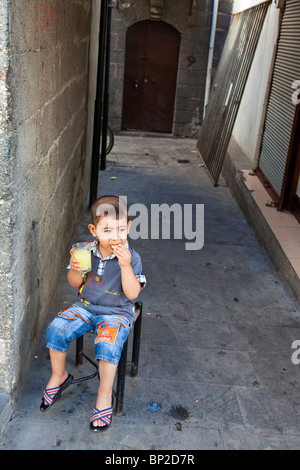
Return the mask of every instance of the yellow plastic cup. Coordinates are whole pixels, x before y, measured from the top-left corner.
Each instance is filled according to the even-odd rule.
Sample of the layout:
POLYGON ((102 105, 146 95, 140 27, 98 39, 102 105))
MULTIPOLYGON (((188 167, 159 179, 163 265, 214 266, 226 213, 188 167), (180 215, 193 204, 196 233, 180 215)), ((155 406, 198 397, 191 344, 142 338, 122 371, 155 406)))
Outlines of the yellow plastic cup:
POLYGON ((74 250, 74 258, 81 262, 80 263, 81 267, 81 271, 85 273, 91 271, 92 267, 91 258, 91 248, 89 243, 85 242, 81 242, 73 245, 72 247, 74 250))

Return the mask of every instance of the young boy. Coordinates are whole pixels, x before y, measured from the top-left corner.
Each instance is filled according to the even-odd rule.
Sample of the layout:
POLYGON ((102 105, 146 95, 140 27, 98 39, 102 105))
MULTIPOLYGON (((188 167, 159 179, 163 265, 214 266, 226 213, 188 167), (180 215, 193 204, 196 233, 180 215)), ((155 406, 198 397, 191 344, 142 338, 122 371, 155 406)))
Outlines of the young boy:
POLYGON ((96 432, 107 430, 111 423, 113 409, 112 398, 112 388, 123 345, 127 338, 132 324, 135 319, 134 303, 146 281, 142 273, 142 266, 140 256, 128 245, 127 238, 131 222, 129 221, 125 202, 117 196, 102 196, 91 207, 92 223, 88 226, 91 233, 96 239, 91 243, 92 270, 86 274, 82 274, 80 263, 74 256, 74 250, 69 251, 71 255, 68 276, 68 280, 71 286, 78 288, 78 301, 68 309, 60 313, 47 328, 47 346, 50 350, 50 355, 52 370, 52 375, 45 389, 40 408, 42 412, 46 411, 57 401, 61 394, 72 382, 73 378, 66 370, 65 363, 69 342, 91 329, 95 330, 95 349, 96 357, 99 361, 100 382, 96 404, 90 422, 90 430, 96 432))

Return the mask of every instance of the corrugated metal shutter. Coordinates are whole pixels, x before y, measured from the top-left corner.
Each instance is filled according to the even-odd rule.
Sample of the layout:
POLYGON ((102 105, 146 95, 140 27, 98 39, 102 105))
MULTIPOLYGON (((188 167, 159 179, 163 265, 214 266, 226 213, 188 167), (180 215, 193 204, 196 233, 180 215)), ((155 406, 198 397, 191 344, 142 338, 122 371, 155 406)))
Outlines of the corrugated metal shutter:
POLYGON ((221 171, 237 113, 256 48, 265 17, 270 1, 267 1, 233 16, 220 62, 212 89, 205 117, 201 129, 197 146, 206 168, 215 185, 217 184, 221 171))
POLYGON ((292 102, 292 83, 297 80, 300 80, 300 0, 286 0, 285 8, 283 14, 277 52, 274 66, 274 70, 266 116, 265 125, 262 142, 261 152, 259 160, 259 168, 270 183, 274 189, 278 196, 280 196, 282 188, 291 135, 295 113, 295 106, 292 102))

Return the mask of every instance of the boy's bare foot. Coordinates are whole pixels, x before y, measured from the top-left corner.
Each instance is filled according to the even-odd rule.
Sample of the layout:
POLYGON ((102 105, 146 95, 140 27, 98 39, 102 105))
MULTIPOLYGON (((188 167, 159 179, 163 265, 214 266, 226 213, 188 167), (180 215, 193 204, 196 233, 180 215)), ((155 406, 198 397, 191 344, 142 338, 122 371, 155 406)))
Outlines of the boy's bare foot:
POLYGON ((66 371, 61 375, 52 375, 46 387, 46 389, 50 388, 54 388, 60 386, 68 377, 68 372, 66 371))
POLYGON ((44 391, 40 407, 40 411, 43 412, 47 411, 49 409, 60 399, 62 391, 63 391, 73 383, 74 377, 66 372, 58 377, 52 376, 47 385, 48 389, 46 388, 44 391))
MULTIPOLYGON (((63 375, 52 375, 46 387, 47 391, 49 389, 55 388, 60 386, 65 382, 68 377, 68 373, 66 370, 63 375)), ((44 400, 44 402, 46 406, 46 402, 44 400)))
MULTIPOLYGON (((101 394, 97 399, 96 404, 96 408, 100 411, 104 410, 111 407, 112 405, 112 394, 110 393, 108 394, 101 394)), ((92 423, 94 427, 102 427, 107 425, 102 421, 100 420, 97 420, 92 423)))

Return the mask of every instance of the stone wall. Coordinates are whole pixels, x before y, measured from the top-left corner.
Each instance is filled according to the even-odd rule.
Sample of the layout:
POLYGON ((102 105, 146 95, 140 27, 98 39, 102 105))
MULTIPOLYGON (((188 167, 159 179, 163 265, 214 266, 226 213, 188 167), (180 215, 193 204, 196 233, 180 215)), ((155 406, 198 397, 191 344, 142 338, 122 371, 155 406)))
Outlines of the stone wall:
POLYGON ((9 0, 1 2, 0 7, 0 114, 0 190, 1 194, 0 205, 0 300, 1 309, 0 322, 0 375, 2 379, 0 387, 5 390, 8 389, 10 372, 9 356, 11 335, 11 326, 13 311, 13 301, 11 277, 11 268, 12 260, 10 230, 10 213, 11 209, 10 198, 10 146, 9 131, 10 127, 9 104, 9 92, 6 85, 9 66, 9 54, 8 50, 9 38, 9 20, 8 16, 9 10, 8 6, 9 0))
POLYGON ((1 304, 0 309, 0 391, 10 392, 19 382, 31 359, 33 350, 44 323, 47 312, 75 226, 87 196, 90 173, 90 162, 86 155, 86 146, 91 0, 7 0, 1 2, 0 19, 1 23, 0 54, 2 72, 1 79, 1 110, 0 163, 1 167, 0 192, 0 263, 1 304))
MULTIPOLYGON (((208 55, 213 4, 213 0, 165 0, 161 20, 170 24, 178 30, 181 35, 181 42, 173 125, 173 134, 182 137, 197 137, 202 122, 208 55)), ((141 0, 133 2, 122 0, 116 2, 117 9, 113 9, 110 83, 110 123, 115 131, 121 130, 125 49, 127 28, 136 22, 150 19, 149 0, 141 0)), ((223 48, 231 17, 232 0, 222 0, 219 5, 212 75, 215 73, 223 48)))

